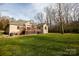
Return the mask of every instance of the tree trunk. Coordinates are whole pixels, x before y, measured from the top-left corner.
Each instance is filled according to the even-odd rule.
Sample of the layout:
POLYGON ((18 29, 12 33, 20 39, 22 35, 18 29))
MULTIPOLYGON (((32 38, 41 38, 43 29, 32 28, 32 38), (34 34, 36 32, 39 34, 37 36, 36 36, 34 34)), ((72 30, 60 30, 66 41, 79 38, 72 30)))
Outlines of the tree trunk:
POLYGON ((62 14, 61 7, 61 3, 59 3, 59 18, 60 22, 61 34, 64 34, 64 30, 63 23, 62 14))

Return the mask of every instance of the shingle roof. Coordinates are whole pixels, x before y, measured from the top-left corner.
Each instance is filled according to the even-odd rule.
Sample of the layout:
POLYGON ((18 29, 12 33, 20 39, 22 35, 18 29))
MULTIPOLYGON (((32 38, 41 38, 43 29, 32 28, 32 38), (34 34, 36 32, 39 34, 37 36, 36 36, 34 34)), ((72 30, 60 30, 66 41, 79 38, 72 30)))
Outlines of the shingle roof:
POLYGON ((27 21, 26 22, 20 21, 10 21, 10 25, 24 25, 27 21))

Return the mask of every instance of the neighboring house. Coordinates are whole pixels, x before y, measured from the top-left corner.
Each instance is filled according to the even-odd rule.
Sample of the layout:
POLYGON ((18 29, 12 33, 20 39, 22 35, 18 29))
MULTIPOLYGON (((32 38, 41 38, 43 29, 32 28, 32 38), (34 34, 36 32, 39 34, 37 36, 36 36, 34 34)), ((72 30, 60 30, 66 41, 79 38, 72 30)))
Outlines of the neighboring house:
POLYGON ((10 22, 7 26, 5 30, 5 33, 10 35, 13 34, 18 34, 16 35, 21 34, 33 34, 44 33, 48 33, 48 25, 44 24, 39 25, 41 24, 37 25, 35 25, 35 24, 29 21, 25 22, 10 22))

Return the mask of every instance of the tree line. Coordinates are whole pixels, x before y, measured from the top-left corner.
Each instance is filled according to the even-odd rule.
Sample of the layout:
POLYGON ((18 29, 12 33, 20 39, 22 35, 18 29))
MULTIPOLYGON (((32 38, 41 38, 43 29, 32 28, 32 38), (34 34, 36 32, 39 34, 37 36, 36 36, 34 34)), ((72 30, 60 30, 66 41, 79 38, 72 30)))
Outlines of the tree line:
POLYGON ((53 32, 62 33, 63 35, 64 31, 66 33, 79 33, 79 4, 77 3, 54 3, 56 4, 51 4, 43 9, 43 11, 36 14, 34 17, 38 22, 38 23, 42 24, 40 23, 47 23, 49 27, 49 32, 53 32))

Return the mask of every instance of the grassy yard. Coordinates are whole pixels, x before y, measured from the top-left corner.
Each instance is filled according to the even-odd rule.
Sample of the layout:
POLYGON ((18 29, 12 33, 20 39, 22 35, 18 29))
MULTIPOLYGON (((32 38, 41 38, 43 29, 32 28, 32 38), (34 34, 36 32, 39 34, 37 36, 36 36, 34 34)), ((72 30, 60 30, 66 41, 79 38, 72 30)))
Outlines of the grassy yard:
POLYGON ((0 37, 0 55, 11 55, 15 56, 17 55, 20 56, 18 55, 25 56, 52 56, 56 55, 54 56, 61 55, 79 55, 79 34, 63 34, 65 35, 54 33, 51 33, 47 34, 40 34, 36 35, 24 36, 10 37, 11 38, 7 37, 0 37))

